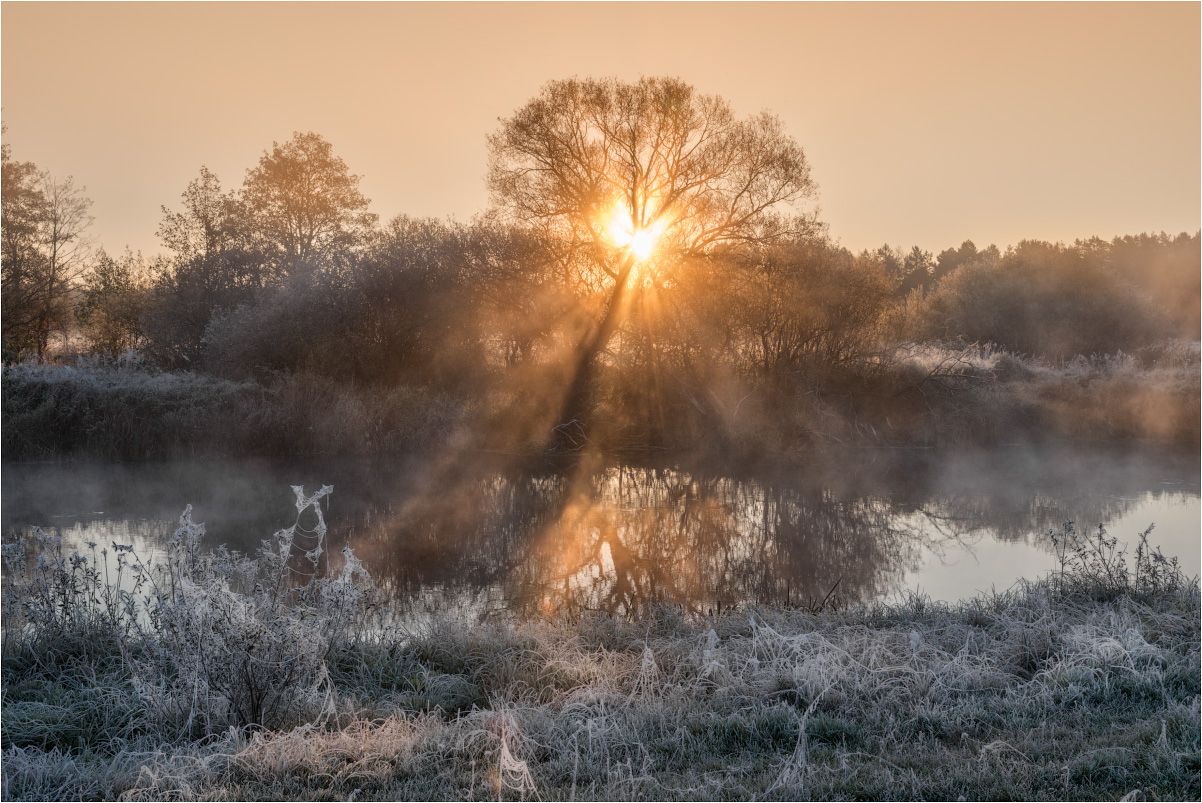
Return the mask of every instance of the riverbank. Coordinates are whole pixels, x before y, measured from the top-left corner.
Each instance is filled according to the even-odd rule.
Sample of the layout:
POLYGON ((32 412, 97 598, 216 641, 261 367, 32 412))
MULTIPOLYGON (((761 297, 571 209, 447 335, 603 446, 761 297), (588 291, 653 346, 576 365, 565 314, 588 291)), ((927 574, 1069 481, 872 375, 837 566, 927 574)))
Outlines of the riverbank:
MULTIPOLYGON (((3 759, 0 786, 4 799, 761 799, 1114 799, 1196 799, 1199 795, 1199 587, 1175 566, 1141 553, 1137 571, 1122 571, 1114 546, 1079 538, 1064 550, 1062 570, 1045 579, 950 606, 917 596, 897 604, 825 609, 762 607, 691 617, 672 605, 651 602, 632 618, 598 614, 464 625, 445 618, 417 629, 362 628, 363 616, 376 616, 368 582, 348 572, 285 610, 263 605, 262 589, 240 595, 191 573, 204 593, 166 606, 147 628, 122 614, 149 586, 112 608, 84 574, 76 617, 38 611, 36 583, 24 598, 31 625, 16 639, 8 606, 3 676, 3 759), (252 695, 214 664, 180 658, 207 631, 232 655, 259 654, 246 665, 252 695), (226 625, 196 618, 226 612, 226 625)), ((247 565, 219 556, 197 567, 227 578, 247 565)), ((86 565, 65 559, 62 572, 86 572, 86 565)), ((6 606, 16 599, 9 565, 6 606)))
POLYGON ((189 456, 364 454, 415 450, 447 438, 463 412, 463 404, 446 396, 399 387, 392 389, 361 388, 314 375, 279 375, 268 383, 230 381, 201 373, 148 371, 141 368, 99 364, 68 366, 29 364, 3 368, 3 454, 5 460, 40 460, 77 457, 132 461, 189 456))
MULTIPOLYGON (((1196 453, 1201 437, 1202 390, 1197 343, 1171 342, 1135 355, 1084 357, 1053 365, 987 349, 954 352, 938 346, 916 347, 895 365, 868 376, 811 377, 808 388, 741 387, 722 394, 666 386, 653 416, 619 375, 606 378, 590 443, 613 453, 717 454, 743 459, 836 446, 905 446, 948 447, 1038 444, 1053 440, 1077 443, 1138 443, 1196 453)), ((550 389, 505 389, 507 383, 469 397, 417 388, 356 385, 311 374, 276 373, 260 381, 235 382, 200 373, 152 371, 133 366, 83 362, 75 367, 31 364, 4 367, 2 386, 3 456, 7 462, 78 457, 128 461, 190 456, 259 456, 392 453, 427 449, 487 449, 530 455, 543 454, 556 402, 550 389)))

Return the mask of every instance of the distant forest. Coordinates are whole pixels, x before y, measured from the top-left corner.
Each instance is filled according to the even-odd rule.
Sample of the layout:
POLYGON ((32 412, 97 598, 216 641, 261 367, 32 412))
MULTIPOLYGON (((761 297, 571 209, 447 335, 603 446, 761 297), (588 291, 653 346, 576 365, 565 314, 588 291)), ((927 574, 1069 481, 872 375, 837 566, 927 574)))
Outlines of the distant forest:
MULTIPOLYGON (((140 383, 145 398, 174 376, 176 424, 243 395, 240 428, 291 428, 264 412, 271 404, 324 405, 322 416, 360 417, 355 436, 329 429, 327 442, 297 446, 287 435, 244 448, 334 450, 400 447, 433 426, 441 437, 469 429, 477 445, 539 450, 567 415, 588 415, 589 425, 551 447, 692 448, 702 445, 769 449, 807 441, 915 443, 1061 434, 1067 437, 1197 441, 1201 242, 1198 232, 980 247, 969 240, 935 254, 916 247, 851 252, 812 214, 777 215, 774 202, 812 196, 804 155, 768 118, 738 132, 756 144, 739 158, 762 159, 762 175, 738 174, 766 201, 718 237, 701 222, 672 241, 674 228, 638 214, 638 206, 675 189, 634 188, 619 211, 634 221, 614 237, 627 256, 599 255, 596 232, 580 234, 578 221, 598 214, 595 198, 557 174, 558 185, 526 184, 522 157, 560 168, 523 138, 559 123, 542 118, 569 82, 552 84, 490 139, 492 212, 466 223, 398 217, 383 224, 371 213, 356 176, 320 135, 305 132, 272 146, 233 189, 203 166, 175 206, 164 206, 158 233, 165 254, 109 253, 88 238, 90 202, 81 188, 3 150, 2 319, 6 458, 95 448, 103 402, 83 400, 83 374, 110 376, 105 388, 140 383), (562 398, 586 366, 587 413, 567 409, 562 398), (49 427, 83 427, 91 440, 54 442, 49 427), (225 401, 181 401, 180 381, 225 401), (53 365, 73 366, 74 402, 53 365), (636 258, 641 231, 664 236, 636 258), (419 418, 399 424, 400 406, 419 418)), ((678 216, 732 221, 743 198, 714 213, 700 192, 678 216)), ((609 82, 610 93, 632 87, 609 82)))

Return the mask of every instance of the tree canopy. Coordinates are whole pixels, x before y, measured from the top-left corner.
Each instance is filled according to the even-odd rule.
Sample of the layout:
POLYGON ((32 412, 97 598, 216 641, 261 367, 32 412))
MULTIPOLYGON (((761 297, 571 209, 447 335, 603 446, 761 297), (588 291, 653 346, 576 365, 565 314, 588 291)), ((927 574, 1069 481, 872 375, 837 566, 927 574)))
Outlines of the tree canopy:
POLYGON ((614 79, 571 79, 549 82, 489 138, 490 163, 487 181, 495 204, 505 215, 546 234, 568 260, 582 256, 598 275, 619 281, 624 261, 648 261, 653 251, 658 260, 704 253, 726 244, 769 241, 793 230, 784 207, 812 198, 817 192, 802 148, 785 132, 780 119, 766 112, 740 120, 723 98, 702 94, 680 79, 645 77, 631 84, 614 79))
POLYGON ((360 176, 352 174, 343 160, 333 154, 332 145, 316 133, 295 132, 292 139, 285 143, 274 143, 270 152, 265 151, 256 167, 247 171, 241 198, 257 230, 277 253, 284 273, 334 248, 349 246, 376 222, 377 216, 366 211, 370 202, 359 190, 360 176))

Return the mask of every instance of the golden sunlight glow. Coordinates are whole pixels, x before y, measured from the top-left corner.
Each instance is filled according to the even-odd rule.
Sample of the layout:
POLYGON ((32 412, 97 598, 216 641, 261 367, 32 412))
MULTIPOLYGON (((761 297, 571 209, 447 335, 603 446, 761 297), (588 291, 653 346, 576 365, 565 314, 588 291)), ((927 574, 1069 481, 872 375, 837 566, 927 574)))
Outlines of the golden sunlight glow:
POLYGON ((629 248, 639 261, 646 261, 653 252, 657 242, 664 229, 663 222, 658 222, 646 228, 635 229, 628 211, 624 205, 619 203, 611 209, 605 229, 609 240, 618 248, 629 248))
POLYGON ((634 234, 631 240, 631 248, 640 260, 646 260, 653 251, 658 235, 653 229, 644 229, 634 234))

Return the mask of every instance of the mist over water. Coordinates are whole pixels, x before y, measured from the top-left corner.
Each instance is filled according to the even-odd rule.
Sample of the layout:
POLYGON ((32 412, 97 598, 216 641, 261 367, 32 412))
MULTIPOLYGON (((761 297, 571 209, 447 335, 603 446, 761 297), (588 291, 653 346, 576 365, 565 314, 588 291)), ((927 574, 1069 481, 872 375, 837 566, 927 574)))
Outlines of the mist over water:
POLYGON ((409 616, 449 609, 471 620, 506 610, 526 615, 588 610, 627 612, 653 596, 702 612, 735 604, 884 600, 917 589, 949 602, 1045 573, 1056 565, 1047 531, 1071 520, 1084 532, 1101 525, 1133 547, 1138 533, 1155 523, 1150 541, 1196 574, 1199 562, 1199 467, 1191 457, 1108 449, 1048 447, 959 451, 857 449, 826 453, 806 460, 733 470, 678 463, 584 460, 573 464, 537 461, 518 466, 486 453, 449 481, 424 458, 178 460, 154 464, 9 464, 3 473, 2 528, 6 543, 34 525, 62 536, 73 549, 131 543, 143 559, 154 562, 188 502, 211 543, 250 552, 294 515, 292 485, 335 485, 326 513, 335 552, 348 540, 382 589, 409 616))

